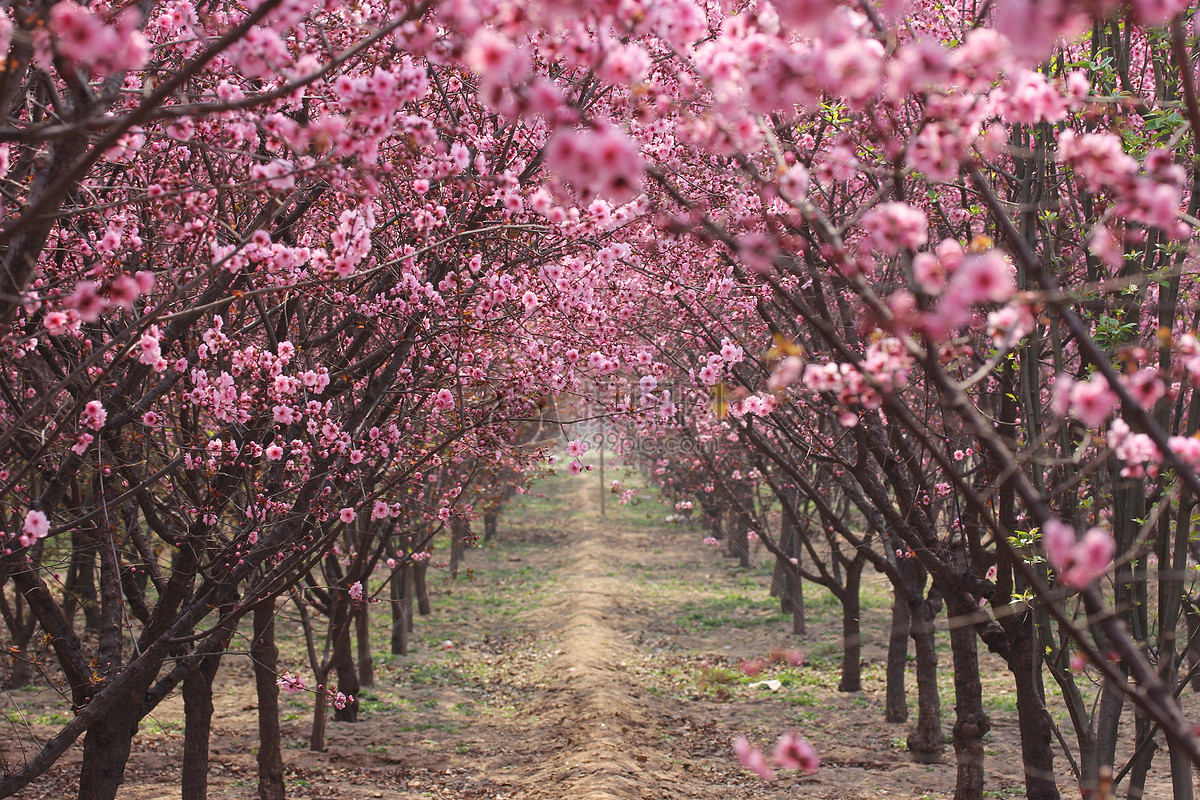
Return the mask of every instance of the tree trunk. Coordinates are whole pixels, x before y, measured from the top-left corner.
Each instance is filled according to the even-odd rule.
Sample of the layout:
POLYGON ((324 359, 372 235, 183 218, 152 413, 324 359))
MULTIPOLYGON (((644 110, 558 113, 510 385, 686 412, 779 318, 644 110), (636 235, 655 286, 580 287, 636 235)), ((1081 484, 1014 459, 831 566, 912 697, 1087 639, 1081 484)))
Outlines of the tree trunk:
POLYGON ((946 599, 950 616, 950 633, 956 695, 956 721, 953 734, 953 742, 958 765, 954 800, 982 800, 984 785, 984 748, 983 737, 990 728, 990 720, 983 708, 976 635, 972 619, 977 610, 964 598, 955 593, 946 599))
POLYGON ((310 737, 310 751, 315 752, 324 752, 326 748, 326 732, 328 717, 328 688, 326 682, 329 675, 329 670, 316 672, 314 677, 317 682, 317 690, 315 698, 314 713, 310 737))
POLYGON ((465 555, 466 546, 465 541, 469 534, 469 529, 465 521, 456 518, 451 521, 451 551, 450 568, 452 579, 457 577, 460 563, 465 555))
POLYGON ((355 618, 358 679, 360 686, 374 686, 373 662, 370 637, 370 621, 369 606, 364 603, 355 610, 355 618))
POLYGON ((894 595, 887 658, 886 681, 885 721, 891 723, 902 723, 907 721, 908 713, 905 683, 907 668, 908 642, 912 621, 912 611, 909 600, 898 590, 894 595))
POLYGON ((1152 725, 1143 715, 1138 714, 1135 719, 1135 754, 1133 764, 1129 773, 1128 800, 1142 800, 1145 794, 1145 783, 1157 746, 1156 742, 1151 738, 1148 742, 1146 738, 1152 736, 1152 725))
POLYGON ((331 628, 334 635, 332 659, 337 679, 337 687, 328 687, 332 694, 339 692, 353 698, 342 707, 334 709, 334 719, 343 722, 356 722, 359 703, 358 698, 360 691, 357 666, 355 662, 351 639, 355 609, 351 607, 347 597, 334 602, 335 606, 331 628))
POLYGON ((391 654, 396 655, 402 655, 407 653, 407 643, 406 626, 404 622, 404 613, 402 608, 404 579, 403 574, 407 567, 401 566, 394 570, 390 583, 391 617, 390 640, 391 654))
POLYGON ((846 569, 845 586, 842 602, 842 641, 843 653, 841 679, 837 690, 844 692, 857 692, 861 690, 861 600, 860 595, 862 570, 866 560, 857 557, 846 569))
POLYGON ((182 690, 184 704, 185 724, 181 784, 181 800, 207 800, 207 779, 209 771, 209 744, 213 711, 212 686, 221 658, 219 653, 203 657, 184 675, 182 690))
POLYGON ((100 630, 100 612, 95 583, 96 542, 82 528, 72 532, 72 550, 66 583, 63 593, 63 614, 68 619, 72 619, 77 609, 82 608, 85 620, 85 630, 91 634, 100 630))
MULTIPOLYGON (((792 570, 790 580, 790 592, 792 604, 791 609, 793 634, 799 636, 806 636, 806 613, 803 589, 803 579, 792 570)), ((788 551, 798 567, 803 562, 804 548, 801 531, 794 529, 791 541, 791 549, 788 551)))
POLYGON ((1022 619, 1014 619, 1004 626, 1010 646, 1009 668, 1014 677, 1027 798, 1031 800, 1061 800, 1054 774, 1053 731, 1044 703, 1044 690, 1041 668, 1041 657, 1038 652, 1032 614, 1026 613, 1022 619))
POLYGON ((1185 610, 1188 633, 1187 654, 1187 661, 1191 675, 1190 683, 1193 692, 1200 692, 1200 606, 1200 596, 1190 595, 1185 600, 1185 610))
POLYGON ((945 743, 941 728, 940 695, 937 682, 938 674, 938 660, 936 646, 935 608, 940 604, 932 597, 918 604, 915 610, 911 630, 916 660, 916 680, 918 695, 918 717, 915 729, 908 735, 907 744, 913 759, 922 763, 941 763, 945 743))
MULTIPOLYGON (((422 617, 431 614, 431 608, 427 580, 428 562, 422 561, 411 565, 412 575, 411 583, 417 606, 418 612, 422 617)), ((408 629, 412 631, 412 622, 410 613, 408 629)))
POLYGON ((496 537, 498 529, 498 512, 493 510, 485 512, 483 517, 484 527, 483 541, 490 542, 496 537))
POLYGON ((125 767, 130 753, 132 740, 138 723, 139 700, 132 686, 128 697, 113 704, 111 711, 91 726, 84 737, 83 758, 79 776, 78 800, 115 800, 118 789, 123 782, 125 767))
POLYGON ((267 601, 256 606, 253 615, 253 639, 251 645, 251 659, 253 664, 258 703, 258 800, 285 800, 285 790, 281 752, 282 746, 279 718, 279 688, 276 683, 278 650, 275 641, 274 616, 275 608, 273 602, 267 601))

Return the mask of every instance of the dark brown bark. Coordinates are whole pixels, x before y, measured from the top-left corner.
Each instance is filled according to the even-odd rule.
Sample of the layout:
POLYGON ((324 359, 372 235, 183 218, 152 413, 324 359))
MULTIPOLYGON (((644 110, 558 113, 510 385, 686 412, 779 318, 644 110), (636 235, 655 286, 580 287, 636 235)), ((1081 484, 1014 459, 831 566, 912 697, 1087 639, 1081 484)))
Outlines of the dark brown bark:
POLYGON ((457 578, 460 563, 465 554, 465 547, 464 540, 468 533, 466 523, 462 520, 456 518, 451 521, 451 546, 450 571, 452 579, 457 578))
POLYGON ((990 729, 990 720, 983 708, 976 635, 972 619, 976 611, 967 598, 957 595, 947 599, 956 694, 956 721, 953 734, 953 742, 957 764, 955 800, 982 800, 984 785, 984 746, 983 737, 990 729))
MULTIPOLYGON (((411 565, 412 577, 411 583, 417 606, 418 613, 422 616, 428 616, 431 612, 431 607, 427 579, 428 564, 425 560, 411 565)), ((407 629, 412 630, 411 615, 407 629)))
POLYGON ((1026 797, 1030 800, 1059 800, 1060 796, 1054 774, 1053 731, 1045 706, 1040 655, 1037 651, 1037 641, 1031 614, 1003 621, 1010 648, 1008 666, 1013 675, 1017 699, 1018 722, 1021 733, 1022 759, 1025 773, 1026 797))
POLYGON ((399 655, 407 655, 409 647, 409 634, 412 624, 412 596, 413 592, 411 575, 414 568, 409 564, 403 564, 394 573, 391 585, 392 610, 391 653, 399 655))
POLYGON ((209 770, 209 744, 213 711, 212 686, 221 658, 219 653, 203 657, 184 675, 182 691, 184 705, 185 725, 181 783, 181 800, 207 800, 207 778, 209 770))
POLYGON ((937 684, 938 660, 936 646, 935 610, 940 603, 935 600, 927 600, 918 604, 913 615, 911 630, 916 660, 915 671, 918 694, 918 719, 915 727, 907 738, 908 748, 914 760, 924 763, 940 763, 945 747, 941 726, 940 695, 937 684))
POLYGON ((255 607, 253 618, 253 639, 251 645, 251 658, 253 663, 258 704, 257 708, 259 741, 257 758, 258 770, 258 795, 260 800, 285 800, 285 790, 281 749, 282 743, 279 722, 279 688, 276 682, 278 669, 274 622, 275 607, 273 602, 264 602, 255 607))
POLYGON ((1135 719, 1135 754, 1129 774, 1129 782, 1127 794, 1128 800, 1142 800, 1145 795, 1145 783, 1158 745, 1153 739, 1147 740, 1153 733, 1153 728, 1148 719, 1143 715, 1139 714, 1135 719))
POLYGON ((116 794, 124 779, 124 773, 138 721, 139 704, 134 685, 125 700, 114 703, 109 712, 94 723, 88 730, 84 738, 83 755, 79 778, 78 800, 115 800, 116 794))
POLYGON ((337 679, 337 687, 328 687, 331 692, 339 692, 353 698, 343 706, 334 710, 334 719, 343 722, 356 722, 359 704, 358 699, 360 688, 357 668, 351 643, 354 611, 347 598, 343 598, 335 604, 331 628, 333 639, 333 649, 332 660, 337 679))
POLYGON ((907 721, 908 712, 905 682, 907 670, 908 642, 912 619, 912 612, 908 598, 899 592, 894 595, 887 657, 885 703, 885 721, 891 723, 902 723, 907 721))
POLYGON ((1190 683, 1193 692, 1200 692, 1200 596, 1190 595, 1186 601, 1185 610, 1188 633, 1187 654, 1187 661, 1191 677, 1190 683))
POLYGON ((842 602, 842 646, 843 650, 842 669, 838 690, 844 692, 861 692, 861 599, 860 595, 862 570, 865 564, 865 559, 857 557, 847 565, 843 592, 840 598, 842 602))
POLYGON ((82 609, 85 620, 85 630, 93 633, 99 630, 99 611, 94 578, 96 547, 91 537, 82 529, 77 529, 71 534, 72 552, 63 593, 63 615, 69 620, 73 618, 77 610, 82 609))
POLYGON ((374 674, 370 635, 370 621, 369 606, 364 603, 355 610, 355 621, 358 679, 360 686, 374 686, 374 674))

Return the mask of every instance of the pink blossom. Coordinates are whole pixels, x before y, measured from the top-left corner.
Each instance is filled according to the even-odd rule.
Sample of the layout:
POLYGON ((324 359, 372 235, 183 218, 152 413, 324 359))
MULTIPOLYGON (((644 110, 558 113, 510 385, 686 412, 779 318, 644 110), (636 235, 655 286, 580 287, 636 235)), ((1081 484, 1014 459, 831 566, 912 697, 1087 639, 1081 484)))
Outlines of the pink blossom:
POLYGON ((62 335, 67 332, 70 319, 69 315, 65 312, 61 311, 52 311, 45 314, 43 322, 49 334, 55 336, 62 335))
POLYGON ((784 733, 778 740, 773 753, 775 762, 782 768, 801 770, 807 774, 811 775, 816 773, 820 765, 820 760, 815 750, 811 744, 794 732, 784 733))
POLYGON ((289 695, 294 695, 306 689, 306 684, 303 678, 288 671, 284 671, 276 681, 276 685, 289 695))
POLYGON ((1078 588, 1085 588, 1107 571, 1111 564, 1116 547, 1114 538, 1109 532, 1093 527, 1086 532, 1083 537, 1072 549, 1071 565, 1059 575, 1065 584, 1078 588))
POLYGON ((1081 589, 1087 587, 1108 570, 1115 552, 1116 545, 1111 533, 1095 527, 1089 529, 1080 541, 1076 541, 1075 532, 1068 524, 1053 518, 1043 526, 1042 539, 1048 562, 1058 573, 1062 584, 1081 589))
POLYGON ((357 517, 357 513, 353 508, 345 507, 339 511, 339 518, 343 523, 348 524, 352 523, 357 517))
POLYGON ((337 690, 336 692, 328 690, 328 706, 341 710, 354 703, 354 697, 337 690))
POLYGON ((572 475, 576 475, 580 474, 583 470, 583 466, 577 459, 572 461, 568 466, 568 472, 572 475))
POLYGON ((445 411, 455 408, 455 399, 453 393, 448 389, 440 389, 437 393, 434 399, 434 405, 438 410, 445 411))
POLYGON ((776 776, 774 770, 769 766, 763 753, 752 746, 744 735, 740 735, 733 740, 732 747, 742 767, 756 774, 764 780, 773 781, 776 776))
POLYGON ((390 508, 388 504, 382 500, 376 500, 374 503, 371 515, 371 519, 374 520, 384 519, 390 517, 390 508))
POLYGON ((70 450, 78 455, 82 456, 94 440, 94 435, 87 433, 81 433, 76 438, 76 443, 70 447, 70 450))
POLYGON ((927 242, 928 223, 924 212, 905 203, 891 202, 880 205, 864 216, 862 223, 865 235, 872 249, 892 256, 903 249, 915 250, 927 242))
POLYGON ((984 253, 968 255, 953 275, 952 281, 964 291, 968 303, 1003 303, 1010 299, 1016 291, 1016 285, 1013 265, 998 251, 990 250, 984 253))
POLYGON ((1107 379, 1100 375, 1095 375, 1090 381, 1074 383, 1070 388, 1069 401, 1069 412, 1089 427, 1099 427, 1112 413, 1119 401, 1117 396, 1108 385, 1107 379))
POLYGON ((81 423, 94 430, 100 430, 105 424, 107 417, 107 413, 100 400, 92 400, 86 404, 80 416, 81 423))
POLYGON ((797 163, 788 168, 779 178, 779 188, 789 202, 798 203, 806 199, 810 185, 810 175, 808 170, 803 164, 797 163))
POLYGON ((361 603, 363 596, 363 586, 361 581, 357 581, 351 585, 348 590, 349 597, 356 603, 361 603))
POLYGON ((35 540, 47 537, 49 530, 49 521, 47 515, 39 510, 31 510, 25 515, 23 526, 23 535, 21 539, 22 546, 31 546, 35 540))
POLYGON ((1077 538, 1074 529, 1059 519, 1050 519, 1042 526, 1042 543, 1050 566, 1060 572, 1065 568, 1070 559, 1071 550, 1077 538))
POLYGON ((798 356, 788 356, 777 364, 768 381, 768 388, 773 391, 779 391, 789 386, 798 380, 805 366, 803 359, 798 356))
POLYGON ((566 452, 568 456, 575 458, 582 456, 589 448, 588 444, 582 440, 576 439, 568 442, 566 446, 566 452))

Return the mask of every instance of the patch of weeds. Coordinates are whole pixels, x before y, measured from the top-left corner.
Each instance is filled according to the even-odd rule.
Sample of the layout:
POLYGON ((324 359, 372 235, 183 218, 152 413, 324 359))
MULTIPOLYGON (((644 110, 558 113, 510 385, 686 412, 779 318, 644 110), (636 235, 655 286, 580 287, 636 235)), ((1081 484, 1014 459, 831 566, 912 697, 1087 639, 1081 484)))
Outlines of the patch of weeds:
POLYGON ((909 749, 908 744, 906 739, 902 737, 897 737, 892 740, 891 744, 894 750, 904 752, 908 752, 909 749))
POLYGON ((155 719, 147 718, 142 727, 141 730, 150 735, 172 735, 177 734, 183 731, 184 727, 183 722, 172 721, 161 722, 155 719))
POLYGON ((38 724, 53 726, 59 726, 64 725, 70 722, 70 718, 65 714, 58 712, 49 712, 35 717, 33 721, 38 724))
POLYGON ((1004 693, 997 695, 993 695, 987 698, 986 704, 990 710, 1016 712, 1017 708, 1017 700, 1015 694, 1004 693))
POLYGON ((473 746, 473 742, 463 742, 458 744, 455 748, 457 754, 464 755, 470 752, 473 746))

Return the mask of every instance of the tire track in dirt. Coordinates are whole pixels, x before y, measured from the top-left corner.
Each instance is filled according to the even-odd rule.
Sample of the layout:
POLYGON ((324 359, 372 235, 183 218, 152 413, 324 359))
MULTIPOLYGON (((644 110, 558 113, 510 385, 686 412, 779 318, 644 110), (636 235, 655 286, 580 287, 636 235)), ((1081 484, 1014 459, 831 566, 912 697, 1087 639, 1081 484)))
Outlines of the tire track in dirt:
MULTIPOLYGON (((529 799, 622 800, 679 796, 670 786, 681 779, 681 769, 662 753, 657 714, 644 700, 627 666, 639 655, 619 631, 619 623, 636 600, 627 596, 628 583, 615 576, 614 567, 629 553, 637 534, 614 525, 599 525, 586 519, 576 526, 564 570, 564 586, 556 603, 546 611, 558 617, 561 642, 558 655, 548 664, 555 686, 540 714, 560 732, 563 740, 537 776, 545 788, 528 795, 529 799)), ((579 505, 592 513, 595 502, 583 486, 576 495, 579 505)))

